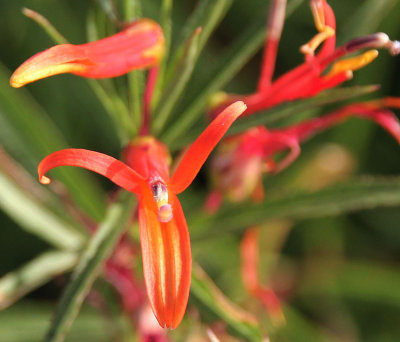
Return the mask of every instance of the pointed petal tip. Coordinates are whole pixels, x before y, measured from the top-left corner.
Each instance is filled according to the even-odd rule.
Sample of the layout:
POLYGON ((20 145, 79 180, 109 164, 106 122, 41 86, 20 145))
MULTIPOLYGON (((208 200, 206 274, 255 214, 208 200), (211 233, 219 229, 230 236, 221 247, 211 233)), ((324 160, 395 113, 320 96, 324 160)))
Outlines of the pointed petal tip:
POLYGON ((243 113, 244 113, 247 107, 243 101, 237 101, 227 107, 219 114, 216 117, 193 143, 182 158, 169 182, 169 188, 173 193, 178 194, 185 190, 189 186, 212 151, 237 118, 243 113))
POLYGON ((43 175, 39 176, 39 182, 42 184, 47 185, 51 183, 51 179, 43 175))
POLYGON ((239 114, 238 115, 238 116, 242 114, 247 108, 247 105, 242 101, 239 101, 235 102, 227 108, 239 114))

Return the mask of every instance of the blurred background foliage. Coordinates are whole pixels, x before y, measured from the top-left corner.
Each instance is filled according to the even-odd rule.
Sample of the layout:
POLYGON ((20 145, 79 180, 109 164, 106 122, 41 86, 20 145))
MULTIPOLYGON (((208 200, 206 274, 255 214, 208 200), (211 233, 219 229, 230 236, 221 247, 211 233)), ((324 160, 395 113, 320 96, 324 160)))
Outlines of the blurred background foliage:
MULTIPOLYGON (((367 210, 340 216, 271 222, 263 226, 260 243, 261 259, 261 278, 272 285, 287 305, 287 325, 277 336, 277 341, 395 341, 400 339, 400 214, 399 207, 367 210)), ((51 40, 36 23, 21 14, 22 7, 32 8, 47 17, 71 42, 79 44, 86 41, 86 22, 88 14, 98 4, 94 1, 13 0, 0 2, 0 142, 5 150, 32 175, 36 178, 36 164, 47 154, 62 146, 91 149, 115 156, 119 156, 120 148, 116 133, 102 106, 84 80, 70 75, 49 78, 20 89, 11 89, 7 83, 12 71, 30 56, 53 45, 51 40), (9 119, 18 112, 21 116, 9 119)), ((265 178, 266 197, 284 189, 289 192, 301 189, 318 189, 330 176, 329 166, 340 166, 337 179, 345 179, 351 175, 400 175, 400 150, 392 138, 369 121, 352 119, 304 143, 302 156, 285 173, 265 178)), ((217 225, 201 235, 201 224, 197 223, 198 210, 208 191, 207 168, 187 193, 182 195, 182 202, 190 228, 192 220, 194 232, 192 239, 194 258, 229 298, 251 311, 263 311, 256 301, 250 303, 240 279, 239 243, 244 229, 220 232, 217 225)), ((43 335, 67 277, 61 276, 31 293, 19 303, 0 312, 0 340, 9 342, 39 341, 43 335)), ((262 0, 236 0, 207 45, 197 65, 179 109, 183 108, 199 93, 218 58, 251 23, 265 18, 269 2, 262 0)), ((384 31, 393 39, 400 38, 400 2, 393 0, 331 0, 331 4, 336 14, 339 44, 361 34, 384 31)), ((47 243, 21 229, 17 220, 0 211, 0 276, 15 269, 51 247, 47 243)), ((303 61, 298 48, 315 33, 307 1, 303 1, 286 22, 280 44, 275 77, 303 61)), ((380 88, 373 96, 400 96, 400 59, 382 51, 378 59, 355 74, 349 85, 380 84, 380 88)), ((86 189, 76 189, 78 201, 93 218, 103 217, 106 200, 105 192, 113 189, 110 183, 92 174, 76 171, 86 189), (81 192, 87 189, 97 201, 91 204, 81 192)), ((101 326, 105 320, 89 307, 80 314, 67 341, 109 341, 115 328, 108 330, 101 326)), ((251 92, 255 86, 262 54, 258 52, 223 90, 240 93, 251 92)), ((172 47, 178 44, 179 30, 194 7, 195 2, 174 0, 172 47)), ((144 16, 159 19, 160 0, 142 1, 144 16)), ((203 307, 196 297, 189 302, 200 308, 204 322, 212 322, 217 318, 203 307)), ((190 330, 185 324, 181 339, 190 330)), ((326 106, 318 111, 327 112, 330 107, 326 106)))

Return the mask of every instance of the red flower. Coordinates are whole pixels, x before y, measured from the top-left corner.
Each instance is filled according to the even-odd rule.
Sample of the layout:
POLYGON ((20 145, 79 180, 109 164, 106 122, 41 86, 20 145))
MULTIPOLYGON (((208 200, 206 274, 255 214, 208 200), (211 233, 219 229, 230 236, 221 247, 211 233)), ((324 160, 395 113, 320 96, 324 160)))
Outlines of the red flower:
POLYGON ((332 113, 305 121, 298 124, 281 129, 269 130, 265 127, 261 126, 253 128, 242 134, 226 139, 217 152, 216 156, 212 162, 212 170, 216 189, 210 196, 206 204, 207 209, 212 212, 218 209, 222 194, 227 195, 230 200, 240 201, 251 195, 256 200, 263 197, 262 175, 264 171, 277 173, 287 167, 299 156, 301 151, 300 143, 317 133, 341 122, 351 116, 356 116, 374 121, 386 130, 400 143, 400 124, 397 118, 387 107, 400 108, 400 98, 387 97, 383 99, 361 103, 355 103, 344 107, 332 113), (286 150, 290 151, 282 160, 277 163, 273 159, 276 154, 286 150))
POLYGON ((336 26, 334 13, 325 0, 311 0, 310 2, 315 24, 319 32, 310 42, 302 46, 300 50, 305 54, 305 62, 287 73, 272 81, 277 49, 283 25, 285 13, 285 1, 276 0, 271 2, 267 32, 267 40, 265 45, 263 62, 256 92, 249 95, 220 94, 212 101, 214 110, 225 106, 234 101, 241 100, 245 102, 248 107, 244 115, 248 115, 270 108, 283 102, 303 98, 311 97, 326 89, 334 87, 353 77, 351 72, 365 66, 378 56, 377 48, 387 48, 393 55, 400 53, 400 41, 391 42, 385 33, 377 33, 367 36, 357 38, 339 47, 335 47, 335 32, 336 26), (365 48, 373 48, 361 55, 348 59, 337 61, 341 57, 365 48), (321 43, 324 43, 319 52, 314 56, 314 52, 321 43))
POLYGON ((65 44, 57 45, 35 55, 23 63, 12 75, 10 81, 11 86, 18 88, 28 83, 51 76, 64 73, 70 73, 84 77, 97 78, 106 78, 120 76, 134 69, 145 68, 153 66, 159 62, 164 52, 164 37, 161 29, 157 23, 148 19, 142 19, 133 23, 122 31, 112 36, 97 41, 79 45, 65 44))
POLYGON ((181 321, 186 308, 189 293, 191 274, 191 258, 190 241, 186 221, 178 199, 176 195, 185 190, 193 180, 210 153, 234 121, 245 111, 246 107, 242 102, 237 102, 228 107, 211 123, 186 152, 173 175, 169 178, 168 153, 167 148, 153 137, 147 136, 137 138, 124 150, 126 164, 112 157, 93 151, 78 149, 67 149, 55 152, 43 159, 38 167, 39 179, 41 183, 48 184, 51 180, 45 176, 46 172, 56 167, 67 165, 85 168, 98 173, 108 178, 119 186, 136 194, 139 200, 139 221, 145 283, 151 306, 156 317, 161 326, 176 328, 181 321))

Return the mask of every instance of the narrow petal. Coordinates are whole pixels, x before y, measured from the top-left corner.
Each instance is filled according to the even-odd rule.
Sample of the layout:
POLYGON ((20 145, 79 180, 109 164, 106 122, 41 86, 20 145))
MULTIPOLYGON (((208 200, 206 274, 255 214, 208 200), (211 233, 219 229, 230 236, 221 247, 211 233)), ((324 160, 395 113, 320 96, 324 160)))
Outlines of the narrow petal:
POLYGON ((138 184, 144 180, 144 178, 128 166, 120 161, 110 156, 97 152, 81 149, 65 149, 53 153, 44 158, 40 163, 38 167, 39 181, 44 184, 49 184, 51 180, 45 176, 46 172, 54 168, 61 166, 74 166, 84 168, 100 174, 106 177, 119 186, 129 191, 136 192, 138 184))
POLYGON ((183 157, 171 179, 169 186, 173 193, 177 194, 185 190, 190 185, 211 152, 232 124, 247 108, 243 102, 239 101, 232 104, 219 114, 189 148, 183 157))
POLYGON ((158 219, 154 201, 149 189, 144 189, 140 198, 139 217, 140 234, 142 250, 143 268, 147 292, 152 309, 161 327, 172 328, 176 328, 182 320, 187 304, 189 293, 191 277, 191 259, 190 240, 186 221, 179 202, 176 196, 172 195, 173 220, 166 222, 160 222, 158 219))
POLYGON ((158 63, 163 53, 164 47, 164 38, 161 29, 156 22, 146 19, 142 19, 137 21, 122 31, 112 36, 90 43, 79 45, 65 44, 55 46, 35 55, 22 64, 14 73, 11 77, 10 82, 11 86, 18 88, 28 83, 51 76, 64 73, 72 73, 81 76, 94 78, 115 77, 126 73, 133 69, 144 68, 150 67, 158 63))

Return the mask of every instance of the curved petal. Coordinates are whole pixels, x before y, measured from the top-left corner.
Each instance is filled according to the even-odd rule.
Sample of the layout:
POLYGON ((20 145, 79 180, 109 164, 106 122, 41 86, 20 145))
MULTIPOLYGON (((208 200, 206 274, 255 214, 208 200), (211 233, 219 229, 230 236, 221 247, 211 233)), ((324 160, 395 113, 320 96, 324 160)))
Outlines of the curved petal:
POLYGON ((179 202, 176 196, 172 195, 173 219, 167 223, 159 222, 155 205, 149 190, 145 189, 140 200, 139 215, 139 221, 143 263, 143 268, 147 292, 152 309, 161 327, 176 328, 182 320, 187 304, 189 293, 191 277, 191 259, 190 240, 186 221, 179 202))
POLYGON ((186 152, 178 166, 169 183, 170 189, 173 193, 178 194, 186 189, 191 183, 208 157, 211 152, 235 120, 245 111, 247 107, 241 100, 232 104, 216 117, 204 131, 195 141, 186 152))
POLYGON ((61 166, 74 166, 84 168, 93 171, 106 177, 119 186, 129 191, 133 192, 137 191, 138 184, 144 180, 144 178, 131 168, 120 161, 110 156, 101 153, 83 149, 65 149, 53 153, 44 158, 40 163, 38 167, 39 181, 44 184, 49 184, 51 180, 45 176, 45 173, 54 168, 61 166))
POLYGON ((119 33, 103 39, 85 44, 79 45, 65 44, 57 45, 35 55, 23 63, 12 75, 10 81, 11 86, 18 88, 28 83, 51 76, 64 73, 72 73, 81 76, 95 78, 113 77, 122 75, 134 69, 151 67, 160 61, 162 55, 164 50, 164 37, 161 29, 157 23, 148 19, 142 19, 135 22, 119 33))

